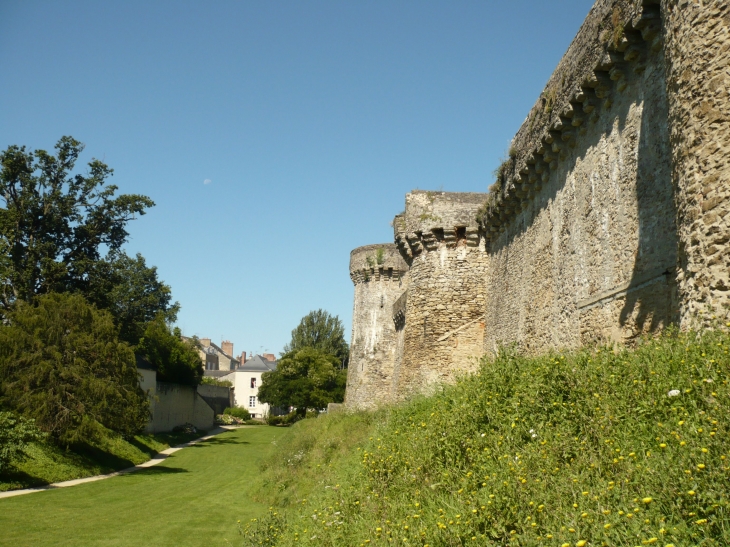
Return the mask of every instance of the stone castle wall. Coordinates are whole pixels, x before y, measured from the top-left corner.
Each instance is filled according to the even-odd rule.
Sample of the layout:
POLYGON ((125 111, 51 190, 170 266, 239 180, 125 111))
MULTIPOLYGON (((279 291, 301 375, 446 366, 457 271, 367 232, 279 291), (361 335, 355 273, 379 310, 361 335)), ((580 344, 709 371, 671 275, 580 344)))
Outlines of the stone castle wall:
POLYGON ((512 142, 509 155, 488 195, 416 191, 406 196, 406 210, 394 219, 396 245, 408 267, 408 291, 393 302, 393 361, 383 364, 391 378, 390 402, 474 368, 474 357, 510 343, 532 353, 599 342, 625 342, 675 323, 684 329, 727 318, 730 298, 730 12, 728 2, 708 0, 598 0, 512 142))
POLYGON ((680 302, 680 321, 683 326, 694 327, 711 321, 713 315, 726 317, 730 302, 730 180, 730 4, 725 0, 690 1, 685 0, 662 0, 661 8, 664 30, 672 164, 672 181, 678 208, 679 270, 677 278, 680 302))
POLYGON ((403 313, 401 357, 396 363, 397 373, 395 399, 401 399, 427 385, 453 380, 455 374, 474 370, 482 350, 486 253, 480 242, 475 214, 486 198, 486 194, 460 194, 437 192, 414 191, 406 196, 406 211, 394 221, 396 243, 410 265, 409 282, 403 313))
POLYGON ((663 55, 652 34, 647 42, 639 31, 630 31, 626 22, 624 52, 609 46, 611 69, 603 72, 609 60, 597 61, 593 71, 575 74, 574 91, 565 93, 570 99, 558 120, 559 128, 552 121, 536 144, 520 132, 513 143, 513 158, 501 183, 504 190, 480 218, 489 233, 490 274, 487 286, 485 351, 513 342, 526 351, 573 347, 597 341, 623 342, 678 321, 675 275, 677 239, 676 214, 671 181, 671 155, 668 126, 668 109, 663 55), (598 80, 605 79, 600 98, 589 84, 592 75, 598 80), (588 113, 585 107, 588 95, 592 97, 588 113))
POLYGON ((352 334, 346 393, 346 405, 355 408, 372 408, 380 402, 390 401, 392 396, 392 377, 396 354, 396 329, 392 319, 393 302, 404 292, 408 282, 408 266, 398 252, 396 246, 391 243, 361 247, 352 251, 350 261, 350 274, 355 291, 352 334))

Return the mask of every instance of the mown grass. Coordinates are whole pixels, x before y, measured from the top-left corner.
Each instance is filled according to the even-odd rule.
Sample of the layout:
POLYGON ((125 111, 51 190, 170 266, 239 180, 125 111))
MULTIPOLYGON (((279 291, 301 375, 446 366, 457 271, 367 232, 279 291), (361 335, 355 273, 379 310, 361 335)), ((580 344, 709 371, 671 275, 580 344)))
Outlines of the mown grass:
POLYGON ((13 463, 13 467, 0 475, 0 491, 4 491, 37 486, 108 473, 143 463, 159 452, 173 446, 203 436, 204 432, 194 434, 176 433, 168 433, 149 435, 139 435, 127 440, 110 431, 104 437, 93 443, 73 445, 67 448, 62 448, 48 441, 33 443, 27 448, 27 458, 13 463))
POLYGON ((272 442, 282 434, 282 428, 256 426, 228 431, 172 454, 158 465, 129 474, 66 488, 49 490, 0 500, 0 546, 137 547, 142 546, 169 547, 218 546, 223 547, 240 542, 236 518, 247 519, 267 509, 251 499, 251 484, 256 477, 261 460, 267 458, 273 447, 272 442))
POLYGON ((244 527, 244 545, 372 546, 377 545, 459 546, 464 545, 513 546, 663 546, 730 545, 728 415, 730 411, 730 336, 719 332, 672 334, 643 342, 634 350, 601 348, 529 358, 504 350, 496 359, 483 361, 481 371, 430 397, 422 397, 372 417, 373 425, 364 427, 368 419, 361 414, 312 420, 292 427, 292 439, 307 436, 309 441, 290 447, 264 472, 269 481, 290 469, 293 456, 305 468, 271 498, 276 507, 244 527), (341 449, 329 454, 319 448, 334 427, 343 432, 341 449))

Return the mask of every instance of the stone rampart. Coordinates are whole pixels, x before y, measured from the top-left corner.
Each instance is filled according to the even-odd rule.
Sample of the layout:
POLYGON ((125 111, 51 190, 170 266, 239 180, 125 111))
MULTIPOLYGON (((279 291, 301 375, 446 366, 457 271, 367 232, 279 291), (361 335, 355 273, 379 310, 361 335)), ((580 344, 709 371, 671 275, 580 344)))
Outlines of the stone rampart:
POLYGON ((394 363, 387 362, 395 400, 473 368, 472 358, 506 344, 516 344, 523 351, 534 353, 598 342, 626 342, 674 323, 684 328, 727 322, 730 305, 730 42, 730 3, 716 0, 597 0, 516 136, 488 195, 414 191, 406 197, 406 211, 394 218, 395 243, 408 267, 408 292, 397 297, 392 307, 394 363))
POLYGON ((599 340, 624 342, 679 320, 675 278, 677 238, 676 213, 671 181, 671 158, 664 56, 661 49, 659 7, 647 4, 639 12, 629 3, 598 1, 526 121, 513 140, 510 159, 502 169, 496 188, 480 217, 490 257, 490 273, 487 284, 485 351, 514 342, 525 350, 537 352, 552 348, 574 347, 599 340))
POLYGON ((396 351, 399 355, 395 367, 395 398, 400 399, 431 384, 452 380, 457 372, 474 370, 476 359, 482 352, 484 325, 484 283, 486 276, 486 256, 478 232, 476 215, 487 194, 479 194, 415 191, 406 195, 406 208, 404 214, 397 216, 393 222, 396 243, 404 257, 410 264, 408 291, 393 307, 393 321, 398 327, 399 334, 396 351))
POLYGON ((392 318, 392 305, 404 292, 408 282, 407 275, 408 267, 393 243, 360 247, 352 251, 350 259, 350 275, 354 285, 355 293, 353 315, 353 324, 346 394, 346 405, 352 408, 372 408, 383 402, 390 401, 392 396, 392 377, 396 351, 396 330, 392 318))

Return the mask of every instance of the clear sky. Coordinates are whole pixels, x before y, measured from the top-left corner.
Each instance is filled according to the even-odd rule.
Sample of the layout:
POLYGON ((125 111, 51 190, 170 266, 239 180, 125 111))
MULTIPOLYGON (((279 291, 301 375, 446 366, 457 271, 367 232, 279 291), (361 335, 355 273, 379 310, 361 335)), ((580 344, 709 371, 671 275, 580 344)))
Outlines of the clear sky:
POLYGON ((491 175, 589 10, 591 0, 429 1, 134 1, 107 2, 0 0, 0 149, 15 143, 50 150, 61 135, 71 135, 86 144, 83 163, 97 156, 116 171, 111 180, 124 193, 143 193, 157 202, 147 215, 131 223, 127 253, 142 253, 172 290, 182 307, 178 323, 186 334, 234 341, 234 351, 279 352, 302 316, 318 307, 340 316, 350 337, 353 289, 348 272, 349 251, 361 245, 393 241, 391 219, 404 208, 404 194, 413 189, 484 192, 494 179, 491 175))

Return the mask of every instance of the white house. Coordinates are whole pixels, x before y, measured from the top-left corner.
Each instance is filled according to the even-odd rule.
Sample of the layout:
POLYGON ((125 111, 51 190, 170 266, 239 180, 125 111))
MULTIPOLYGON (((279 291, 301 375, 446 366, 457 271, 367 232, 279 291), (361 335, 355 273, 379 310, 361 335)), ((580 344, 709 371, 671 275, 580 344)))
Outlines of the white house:
POLYGON ((264 372, 276 370, 277 362, 264 359, 260 356, 256 355, 237 368, 229 374, 219 377, 220 380, 226 380, 232 382, 234 389, 234 398, 235 406, 245 408, 250 412, 252 418, 263 418, 269 413, 270 409, 269 405, 258 400, 258 390, 261 384, 261 377, 264 372))

